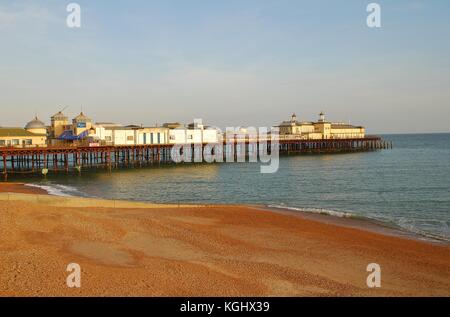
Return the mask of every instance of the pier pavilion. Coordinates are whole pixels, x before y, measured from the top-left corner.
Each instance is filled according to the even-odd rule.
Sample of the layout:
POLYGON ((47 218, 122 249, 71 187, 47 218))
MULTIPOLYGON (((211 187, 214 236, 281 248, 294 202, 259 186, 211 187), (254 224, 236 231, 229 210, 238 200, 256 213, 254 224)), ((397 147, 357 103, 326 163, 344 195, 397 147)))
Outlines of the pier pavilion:
POLYGON ((325 121, 325 115, 322 111, 317 122, 297 121, 297 117, 294 113, 289 121, 284 121, 279 124, 280 134, 286 136, 286 137, 291 136, 294 138, 309 139, 340 139, 365 138, 365 128, 361 126, 355 126, 348 123, 334 122, 325 121))

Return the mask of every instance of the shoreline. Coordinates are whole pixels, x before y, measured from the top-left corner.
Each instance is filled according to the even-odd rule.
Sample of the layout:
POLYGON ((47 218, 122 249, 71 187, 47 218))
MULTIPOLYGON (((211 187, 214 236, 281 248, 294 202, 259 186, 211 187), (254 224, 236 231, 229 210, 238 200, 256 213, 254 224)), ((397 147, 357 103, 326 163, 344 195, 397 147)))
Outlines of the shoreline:
MULTIPOLYGON (((10 194, 2 193, 0 207, 0 296, 450 296, 450 249, 448 245, 383 234, 335 223, 331 218, 348 223, 346 219, 323 215, 301 215, 291 212, 269 210, 259 206, 219 205, 171 205, 124 202, 114 205, 105 200, 23 193, 10 194), (67 263, 79 263, 83 271, 82 289, 69 289, 65 285, 67 263), (379 263, 382 269, 382 288, 371 289, 366 286, 366 266, 370 263, 379 263)), ((25 185, 17 184, 21 191, 25 185)))
MULTIPOLYGON (((366 217, 340 216, 324 213, 319 213, 304 211, 286 206, 272 206, 252 204, 203 204, 181 203, 156 203, 143 201, 133 202, 133 204, 149 205, 155 205, 160 207, 167 206, 181 205, 189 207, 204 206, 248 207, 257 210, 264 210, 293 216, 326 224, 331 224, 344 227, 357 229, 389 236, 399 237, 434 244, 450 245, 450 241, 442 237, 412 231, 389 224, 385 222, 366 217)), ((58 197, 71 197, 89 200, 90 199, 106 201, 116 201, 123 206, 130 201, 122 200, 115 200, 100 198, 88 198, 79 196, 65 195, 60 195, 52 193, 40 186, 35 186, 34 184, 10 182, 0 183, 0 194, 9 191, 13 193, 20 193, 42 195, 48 195, 58 197)))
POLYGON ((258 209, 268 210, 274 212, 293 216, 326 224, 333 224, 333 225, 361 230, 388 236, 397 237, 433 244, 446 245, 450 246, 450 241, 444 238, 411 231, 403 228, 388 224, 389 223, 366 217, 343 217, 327 214, 308 212, 299 210, 295 211, 288 208, 268 206, 266 207, 260 207, 254 206, 258 209))

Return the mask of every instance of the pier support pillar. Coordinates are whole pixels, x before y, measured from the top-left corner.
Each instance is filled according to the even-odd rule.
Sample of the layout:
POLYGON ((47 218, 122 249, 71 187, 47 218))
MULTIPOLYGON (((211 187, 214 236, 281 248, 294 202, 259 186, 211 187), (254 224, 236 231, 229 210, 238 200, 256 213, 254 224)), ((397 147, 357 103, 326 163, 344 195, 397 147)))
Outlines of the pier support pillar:
POLYGON ((4 172, 3 172, 5 176, 5 180, 6 180, 7 174, 7 159, 6 155, 3 155, 3 168, 4 172))

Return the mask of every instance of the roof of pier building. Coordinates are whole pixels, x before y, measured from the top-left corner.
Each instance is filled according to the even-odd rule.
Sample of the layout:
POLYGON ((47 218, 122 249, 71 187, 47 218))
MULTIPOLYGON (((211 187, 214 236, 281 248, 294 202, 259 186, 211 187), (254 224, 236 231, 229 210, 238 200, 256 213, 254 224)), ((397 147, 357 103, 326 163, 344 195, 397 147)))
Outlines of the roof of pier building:
POLYGON ((5 128, 0 127, 0 137, 28 137, 45 136, 45 134, 38 134, 32 133, 22 128, 10 127, 3 127, 5 128))
POLYGON ((278 125, 279 127, 294 126, 308 125, 312 125, 315 123, 306 121, 301 122, 297 121, 283 121, 278 125))
POLYGON ((332 123, 331 126, 331 128, 336 129, 346 129, 365 128, 362 126, 355 126, 350 124, 344 123, 332 123))
POLYGON ((56 121, 68 121, 68 117, 63 114, 62 111, 57 112, 59 113, 54 114, 51 118, 51 120, 56 121))
POLYGON ((46 127, 44 123, 41 120, 40 121, 36 115, 35 118, 26 124, 25 129, 46 129, 46 127))
POLYGON ((135 125, 131 124, 133 125, 126 125, 125 128, 132 129, 141 129, 142 127, 143 126, 135 125))
POLYGON ((75 122, 90 122, 93 121, 82 112, 72 120, 75 122))
POLYGON ((108 122, 96 122, 93 126, 100 127, 107 129, 123 127, 123 125, 118 123, 108 122))
POLYGON ((170 122, 168 123, 164 123, 163 126, 164 127, 171 129, 179 128, 183 125, 177 122, 170 122))
POLYGON ((75 135, 73 131, 69 130, 65 131, 57 138, 60 140, 70 141, 81 140, 85 138, 89 135, 89 130, 84 131, 80 134, 79 135, 75 135))

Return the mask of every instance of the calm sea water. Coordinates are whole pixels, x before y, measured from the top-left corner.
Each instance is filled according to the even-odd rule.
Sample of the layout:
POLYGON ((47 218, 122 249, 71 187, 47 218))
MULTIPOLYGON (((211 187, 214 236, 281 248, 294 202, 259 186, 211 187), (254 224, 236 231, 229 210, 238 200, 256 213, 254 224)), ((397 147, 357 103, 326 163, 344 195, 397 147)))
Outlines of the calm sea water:
POLYGON ((450 240, 450 134, 425 134, 421 135, 385 135, 384 139, 393 141, 394 149, 375 152, 327 155, 286 156, 281 158, 279 171, 274 174, 259 174, 259 163, 239 163, 184 165, 117 170, 110 173, 103 171, 84 172, 81 176, 71 175, 49 176, 46 181, 39 177, 29 178, 27 182, 46 187, 56 193, 81 196, 172 203, 239 203, 262 204, 312 212, 328 213, 333 215, 361 217, 378 220, 418 233, 450 240))

